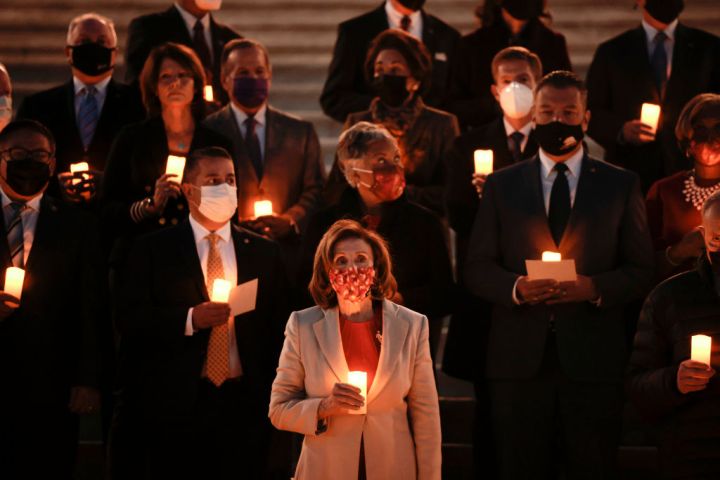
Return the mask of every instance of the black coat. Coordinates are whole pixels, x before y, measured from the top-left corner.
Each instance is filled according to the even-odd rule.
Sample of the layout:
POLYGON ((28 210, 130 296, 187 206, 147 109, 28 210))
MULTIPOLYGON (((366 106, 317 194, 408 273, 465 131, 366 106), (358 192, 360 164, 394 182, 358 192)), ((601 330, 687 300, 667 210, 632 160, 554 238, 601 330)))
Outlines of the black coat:
MULTIPOLYGON (((38 121, 49 128, 56 140, 56 173, 70 172, 70 164, 87 161, 91 168, 101 171, 105 170, 110 149, 117 134, 127 125, 141 121, 146 115, 137 90, 112 80, 108 84, 106 96, 94 135, 86 153, 84 149, 77 125, 75 109, 75 93, 73 80, 64 84, 26 97, 17 112, 17 118, 28 118, 38 121)), ((53 184, 52 190, 56 190, 57 185, 53 184)))
MULTIPOLYGON (((364 65, 370 44, 375 37, 389 28, 384 2, 379 7, 367 13, 344 22, 339 25, 337 38, 327 78, 320 99, 321 106, 325 114, 340 122, 344 122, 349 114, 367 109, 375 95, 366 81, 364 65)), ((422 40, 432 56, 433 64, 430 91, 423 97, 427 104, 437 107, 442 107, 448 87, 450 59, 460 35, 457 31, 436 17, 422 11, 423 25, 422 40)))
POLYGON ((661 98, 653 79, 647 48, 646 34, 641 26, 623 33, 603 43, 598 47, 587 76, 588 96, 588 105, 591 115, 588 134, 604 148, 606 160, 639 173, 644 192, 657 180, 692 166, 679 150, 674 133, 675 124, 684 105, 697 94, 707 92, 720 92, 720 39, 709 33, 679 24, 676 29, 671 74, 666 87, 665 97, 661 98), (662 105, 662 113, 656 141, 640 146, 633 146, 618 141, 623 124, 627 121, 640 118, 641 106, 646 102, 662 105))
MULTIPOLYGON (((123 404, 139 409, 157 420, 182 418, 193 414, 210 335, 210 329, 201 330, 189 337, 184 334, 189 309, 209 299, 193 233, 188 220, 177 226, 144 236, 137 240, 129 257, 126 275, 121 283, 118 329, 121 337, 121 383, 124 387, 123 404)), ((289 314, 286 304, 286 279, 277 244, 233 225, 232 236, 235 249, 239 285, 255 278, 259 280, 256 306, 254 310, 235 317, 235 335, 244 378, 254 399, 266 406, 269 399, 270 389, 283 339, 283 328, 289 314)))
POLYGON ((644 415, 660 423, 660 457, 663 472, 674 478, 720 478, 720 380, 713 376, 705 390, 682 395, 677 387, 676 379, 679 363, 690 358, 692 336, 698 334, 710 335, 713 339, 712 365, 716 370, 720 366, 717 346, 720 342, 720 297, 717 290, 717 281, 706 258, 703 254, 696 269, 672 277, 656 287, 646 300, 640 318, 627 376, 627 390, 630 397, 644 415))
MULTIPOLYGON (((388 242, 393 264, 393 272, 398 284, 398 289, 403 298, 403 305, 427 316, 432 319, 438 319, 450 312, 450 295, 452 288, 452 272, 442 224, 435 214, 402 196, 395 201, 383 204, 380 222, 376 231, 388 242)), ((312 276, 314 255, 321 238, 333 223, 341 219, 353 219, 361 222, 365 214, 365 208, 356 190, 347 186, 337 204, 318 212, 311 218, 303 241, 299 285, 307 286, 312 276)), ((305 294, 303 307, 314 305, 310 298, 305 294)))
MULTIPOLYGON (((137 84, 142 69, 152 49, 166 42, 178 43, 193 48, 193 42, 186 25, 180 13, 174 5, 164 11, 145 15, 133 19, 129 24, 128 31, 127 45, 125 51, 126 81, 131 84, 137 84)), ((222 86, 220 71, 221 67, 221 54, 226 43, 241 36, 228 26, 216 22, 211 14, 210 23, 212 45, 208 46, 212 52, 213 65, 212 72, 212 84, 214 89, 215 99, 224 104, 229 100, 222 86)))
POLYGON ((562 370, 569 379, 577 381, 620 381, 625 368, 626 348, 623 308, 629 300, 643 296, 650 285, 653 275, 653 251, 639 181, 634 174, 588 157, 584 157, 572 212, 559 248, 550 234, 540 178, 540 161, 537 157, 495 172, 488 177, 473 228, 466 265, 465 282, 471 292, 494 304, 489 345, 487 373, 490 379, 524 379, 533 377, 540 369, 551 319, 554 318, 558 354, 562 370), (518 277, 526 274, 525 259, 541 259, 541 252, 556 249, 567 259, 575 259, 577 273, 592 278, 602 300, 599 307, 587 302, 561 305, 551 308, 545 305, 515 305, 512 299, 513 288, 518 277))
POLYGON ((489 122, 503 114, 489 89, 494 82, 491 69, 492 58, 502 49, 512 45, 524 46, 538 55, 542 61, 544 74, 557 70, 572 70, 565 38, 562 34, 555 32, 546 26, 538 19, 530 20, 517 39, 513 39, 510 31, 503 20, 499 20, 489 26, 480 28, 461 38, 452 60, 447 109, 457 116, 463 128, 476 127, 489 122))

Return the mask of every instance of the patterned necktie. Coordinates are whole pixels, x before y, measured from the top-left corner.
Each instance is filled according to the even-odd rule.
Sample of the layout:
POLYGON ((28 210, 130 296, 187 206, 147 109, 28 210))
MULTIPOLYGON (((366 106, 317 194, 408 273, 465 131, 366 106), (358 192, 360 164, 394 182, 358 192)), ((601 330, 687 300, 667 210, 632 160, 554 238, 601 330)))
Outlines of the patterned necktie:
POLYGON ((548 213, 548 220, 552 236, 557 246, 559 246, 564 232, 570 216, 571 208, 569 184, 565 173, 569 168, 563 163, 556 163, 553 169, 557 174, 552 187, 550 198, 548 213))
POLYGON ((401 19, 400 24, 400 28, 405 31, 408 32, 410 31, 411 21, 410 17, 408 15, 404 15, 401 19))
POLYGON ((96 97, 97 89, 93 86, 89 86, 82 89, 81 93, 85 95, 80 105, 78 113, 78 127, 84 148, 87 151, 92 140, 95 132, 99 116, 98 102, 96 97))
POLYGON ((258 180, 262 179, 263 173, 263 168, 262 157, 259 140, 256 130, 257 122, 253 116, 249 116, 244 122, 246 129, 246 135, 245 140, 247 151, 257 175, 258 180))
POLYGON ((522 143, 526 135, 518 131, 514 131, 508 138, 509 142, 508 142, 511 154, 513 158, 513 162, 516 163, 521 160, 522 152, 522 143))
POLYGON ((9 212, 7 225, 7 237, 12 266, 20 268, 24 268, 24 235, 22 221, 22 213, 27 207, 26 203, 18 202, 12 202, 6 207, 9 212))
MULTIPOLYGON (((229 376, 229 339, 228 324, 226 323, 219 326, 213 327, 209 339, 206 361, 206 370, 208 379, 216 386, 220 386, 229 376)), ((218 243, 220 238, 216 233, 211 233, 207 237, 210 246, 207 261, 207 291, 211 293, 214 280, 219 279, 224 279, 224 271, 221 257, 218 251, 218 243)))
POLYGON ((211 54, 205 38, 204 27, 201 21, 197 20, 193 29, 194 33, 193 44, 193 48, 204 67, 207 72, 212 72, 212 67, 211 54))
POLYGON ((664 32, 659 31, 653 39, 654 49, 650 61, 653 72, 654 80, 661 97, 664 97, 665 88, 668 80, 667 72, 668 62, 667 53, 665 47, 665 41, 669 38, 664 32))

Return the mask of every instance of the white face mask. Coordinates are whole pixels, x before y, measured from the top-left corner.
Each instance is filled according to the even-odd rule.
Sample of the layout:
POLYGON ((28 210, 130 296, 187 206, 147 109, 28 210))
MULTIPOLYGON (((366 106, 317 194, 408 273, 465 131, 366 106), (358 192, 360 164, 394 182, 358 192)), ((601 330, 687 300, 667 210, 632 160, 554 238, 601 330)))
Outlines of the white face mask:
POLYGON ((201 214, 216 223, 225 223, 233 217, 237 209, 237 188, 224 183, 219 185, 199 187, 201 191, 200 203, 198 207, 201 214))
POLYGON ((510 118, 516 119, 524 117, 529 114, 533 105, 533 93, 531 89, 525 85, 517 82, 513 82, 500 91, 500 105, 505 115, 510 118))
POLYGON ((195 0, 195 4, 199 9, 209 11, 215 11, 221 9, 222 0, 195 0))
POLYGON ((0 97, 0 132, 9 124, 12 119, 12 99, 9 95, 0 97))

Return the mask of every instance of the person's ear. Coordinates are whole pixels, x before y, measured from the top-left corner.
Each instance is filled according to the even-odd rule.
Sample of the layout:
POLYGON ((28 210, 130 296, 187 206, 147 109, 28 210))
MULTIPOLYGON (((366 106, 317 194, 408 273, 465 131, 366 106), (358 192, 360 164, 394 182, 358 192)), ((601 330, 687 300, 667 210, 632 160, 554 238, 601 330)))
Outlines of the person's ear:
POLYGON ((584 116, 582 124, 583 132, 587 132, 588 127, 591 116, 591 114, 590 110, 586 110, 584 116))
POLYGON ((185 197, 185 198, 189 200, 194 195, 193 186, 191 183, 185 183, 185 182, 181 184, 181 190, 185 197))
POLYGON ((495 83, 493 83, 492 85, 491 83, 490 90, 492 95, 498 103, 500 102, 500 98, 498 89, 495 83))
POLYGON ((65 50, 65 53, 67 61, 69 65, 72 65, 72 48, 68 46, 66 46, 64 50, 65 50))

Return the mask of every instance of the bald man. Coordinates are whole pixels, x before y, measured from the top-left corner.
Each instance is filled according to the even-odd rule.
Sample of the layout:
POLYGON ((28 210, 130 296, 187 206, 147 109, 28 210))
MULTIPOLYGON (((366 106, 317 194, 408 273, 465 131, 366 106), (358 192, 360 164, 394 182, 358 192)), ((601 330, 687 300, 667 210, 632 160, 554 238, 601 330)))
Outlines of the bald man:
POLYGON ((4 64, 0 63, 0 131, 2 131, 12 119, 12 86, 10 76, 4 64))
MULTIPOLYGON (((50 129, 57 140, 57 173, 69 172, 72 163, 86 162, 95 174, 86 182, 80 182, 82 189, 64 176, 60 193, 64 199, 73 203, 81 203, 93 199, 100 173, 104 170, 107 155, 113 140, 118 131, 128 124, 143 120, 145 113, 137 91, 112 79, 117 53, 117 37, 112 20, 94 13, 87 13, 73 19, 68 28, 65 51, 72 76, 65 84, 31 95, 24 100, 18 112, 18 118, 30 118, 40 122, 50 129)), ((57 189, 56 182, 51 183, 57 189)))

